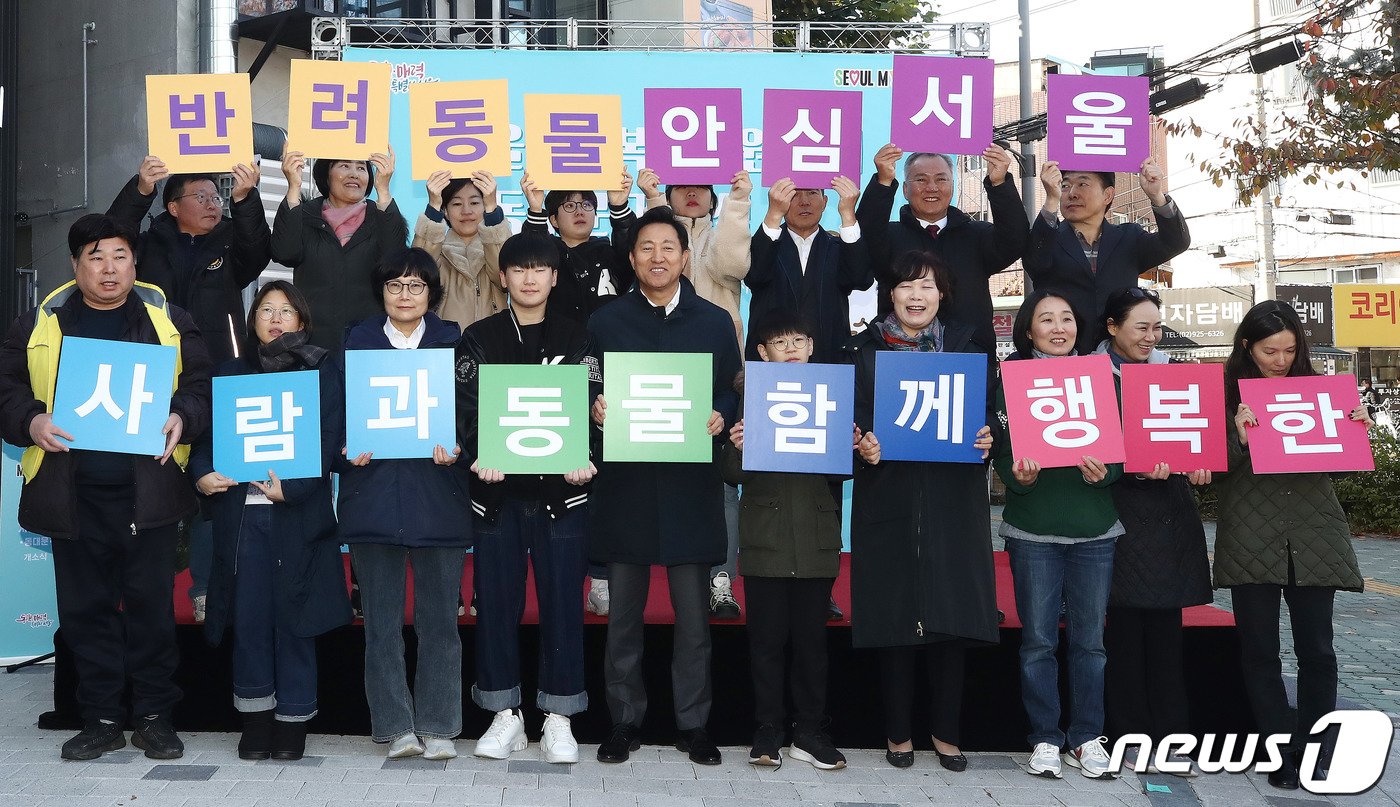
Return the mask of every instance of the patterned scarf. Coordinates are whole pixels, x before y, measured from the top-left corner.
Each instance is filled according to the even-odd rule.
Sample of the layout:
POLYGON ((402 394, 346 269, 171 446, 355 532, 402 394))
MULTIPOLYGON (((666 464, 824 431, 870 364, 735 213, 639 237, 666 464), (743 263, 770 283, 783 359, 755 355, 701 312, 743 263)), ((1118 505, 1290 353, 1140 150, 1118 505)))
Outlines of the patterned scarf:
POLYGON ((896 315, 892 312, 883 319, 875 323, 887 345, 896 350, 920 352, 942 352, 944 327, 937 318, 912 339, 908 337, 898 321, 896 315))

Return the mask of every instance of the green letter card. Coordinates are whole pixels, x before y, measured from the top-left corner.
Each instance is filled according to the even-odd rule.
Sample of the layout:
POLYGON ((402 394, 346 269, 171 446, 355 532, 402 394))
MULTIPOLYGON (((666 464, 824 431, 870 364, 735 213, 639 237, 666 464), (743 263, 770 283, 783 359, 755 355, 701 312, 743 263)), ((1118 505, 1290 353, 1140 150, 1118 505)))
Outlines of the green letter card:
POLYGON ((608 352, 604 358, 604 396, 607 406, 604 428, 604 458, 609 461, 640 462, 710 462, 713 458, 713 438, 707 434, 707 425, 713 409, 713 383, 712 356, 707 353, 652 353, 608 352))
POLYGON ((588 369, 582 365, 542 365, 486 364, 481 366, 479 384, 478 467, 498 470, 506 474, 561 474, 587 467, 589 460, 589 429, 588 369))

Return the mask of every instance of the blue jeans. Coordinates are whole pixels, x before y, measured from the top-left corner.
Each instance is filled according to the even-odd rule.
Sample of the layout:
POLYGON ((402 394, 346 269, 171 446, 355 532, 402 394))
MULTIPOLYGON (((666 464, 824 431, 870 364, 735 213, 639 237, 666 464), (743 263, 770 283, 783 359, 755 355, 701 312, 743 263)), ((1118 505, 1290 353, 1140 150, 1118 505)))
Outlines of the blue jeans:
POLYGON ((233 604, 233 669, 235 708, 241 712, 255 712, 275 709, 277 719, 292 722, 306 721, 315 716, 317 709, 317 666, 315 638, 296 636, 280 627, 274 596, 274 579, 278 562, 273 550, 270 505, 245 506, 238 542, 233 604))
POLYGON ((365 626, 365 684, 374 742, 387 742, 411 731, 421 737, 451 739, 462 732, 461 645, 457 619, 457 604, 463 577, 466 555, 461 547, 417 548, 378 544, 358 543, 351 546, 352 560, 358 575, 365 626), (407 686, 403 624, 407 566, 411 563, 414 574, 413 621, 418 647, 413 693, 407 686))
POLYGON ((1020 653, 1022 699, 1031 724, 1030 744, 1049 743, 1061 748, 1074 748, 1102 735, 1104 718, 1104 671, 1106 656, 1103 643, 1103 631, 1112 576, 1115 542, 1113 538, 1070 544, 1052 544, 1008 538, 1006 542, 1013 577, 1016 606, 1023 626, 1020 653), (1068 732, 1061 731, 1061 712, 1058 673, 1059 617, 1062 600, 1067 606, 1066 632, 1070 686, 1070 720, 1068 732))
POLYGON ((521 705, 519 627, 525 604, 527 557, 533 568, 540 619, 540 636, 537 705, 543 711, 568 716, 587 710, 588 700, 584 685, 583 602, 580 594, 587 565, 586 504, 567 510, 554 519, 537 501, 505 499, 494 524, 474 516, 476 590, 478 595, 478 612, 475 638, 477 681, 472 688, 472 700, 480 707, 495 712, 521 705))

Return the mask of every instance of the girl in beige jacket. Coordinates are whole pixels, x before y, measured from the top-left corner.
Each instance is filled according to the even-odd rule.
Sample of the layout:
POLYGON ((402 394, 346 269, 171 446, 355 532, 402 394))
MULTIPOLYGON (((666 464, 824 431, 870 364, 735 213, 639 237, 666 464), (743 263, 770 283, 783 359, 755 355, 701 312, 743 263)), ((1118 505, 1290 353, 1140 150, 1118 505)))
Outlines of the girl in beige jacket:
POLYGON ((429 204, 416 223, 412 246, 423 249, 433 256, 441 272, 444 296, 437 312, 441 319, 455 322, 463 329, 477 321, 505 309, 507 305, 507 295, 500 282, 498 259, 501 246, 513 233, 498 204, 496 181, 491 174, 477 170, 467 179, 452 179, 448 171, 436 171, 427 180, 429 204))

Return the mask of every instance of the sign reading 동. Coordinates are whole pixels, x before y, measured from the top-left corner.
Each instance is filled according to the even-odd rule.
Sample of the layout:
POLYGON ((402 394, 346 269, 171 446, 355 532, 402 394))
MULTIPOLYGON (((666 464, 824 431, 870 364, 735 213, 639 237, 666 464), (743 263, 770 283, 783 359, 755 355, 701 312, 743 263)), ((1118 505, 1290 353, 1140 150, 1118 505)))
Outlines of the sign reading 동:
POLYGON ((477 465, 509 474, 561 474, 587 467, 589 460, 589 417, 588 368, 582 365, 547 365, 485 364, 480 367, 477 465))

